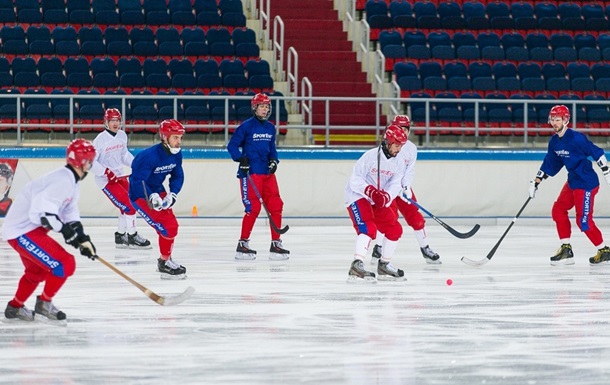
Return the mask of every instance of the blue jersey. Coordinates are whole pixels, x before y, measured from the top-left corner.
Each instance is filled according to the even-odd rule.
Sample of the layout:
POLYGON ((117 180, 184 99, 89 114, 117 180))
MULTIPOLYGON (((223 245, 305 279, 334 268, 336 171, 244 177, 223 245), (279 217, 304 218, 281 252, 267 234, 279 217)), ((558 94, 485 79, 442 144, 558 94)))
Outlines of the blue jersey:
MULTIPOLYGON (((249 161, 251 174, 269 174, 269 161, 273 159, 279 161, 275 143, 276 133, 275 126, 271 123, 267 121, 260 122, 256 117, 251 117, 238 126, 228 144, 227 149, 231 157, 234 161, 238 161, 244 155, 249 161)), ((239 178, 245 177, 238 169, 237 176, 239 178)))
POLYGON ((568 184, 571 189, 582 189, 590 191, 600 185, 597 173, 593 170, 591 158, 596 161, 604 154, 604 150, 595 145, 583 134, 568 128, 562 138, 557 135, 553 135, 549 142, 547 153, 540 169, 550 176, 555 176, 564 165, 568 173, 568 184))
POLYGON ((137 154, 134 159, 131 166, 132 172, 129 178, 129 198, 133 201, 139 198, 146 198, 152 193, 159 193, 166 192, 163 183, 168 175, 170 176, 169 184, 170 192, 178 194, 183 186, 184 176, 182 165, 182 153, 172 154, 166 149, 161 142, 144 150, 137 154), (143 180, 146 187, 146 194, 144 193, 143 180))

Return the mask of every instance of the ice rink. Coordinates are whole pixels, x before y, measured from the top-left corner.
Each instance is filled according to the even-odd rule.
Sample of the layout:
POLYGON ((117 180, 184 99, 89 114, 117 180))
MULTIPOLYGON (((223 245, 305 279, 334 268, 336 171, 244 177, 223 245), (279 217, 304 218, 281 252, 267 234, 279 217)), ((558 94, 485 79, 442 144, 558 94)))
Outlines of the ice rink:
MULTIPOLYGON (((596 251, 580 231, 571 237, 577 263, 572 266, 550 267, 549 258, 559 245, 551 219, 515 224, 489 264, 476 268, 465 265, 459 258, 483 259, 506 229, 510 218, 484 225, 472 239, 458 240, 431 219, 427 220, 430 245, 441 255, 442 265, 426 265, 410 228, 406 228, 393 263, 406 271, 407 282, 353 285, 345 283, 352 258, 355 236, 347 218, 343 226, 301 226, 293 224, 283 238, 285 247, 291 250, 290 261, 283 263, 268 261, 269 235, 264 220, 258 220, 250 245, 259 252, 255 262, 236 262, 233 257, 240 225, 182 225, 173 258, 187 267, 187 281, 163 281, 155 271, 158 246, 151 251, 118 250, 113 247, 115 226, 84 224, 100 255, 136 280, 160 295, 174 295, 191 285, 197 290, 189 300, 174 307, 160 306, 104 265, 77 255, 77 271, 53 301, 69 317, 66 328, 37 321, 32 324, 0 322, 0 384, 22 385, 107 384, 317 384, 525 384, 529 385, 552 384, 607 384, 610 378, 610 266, 589 266, 588 259, 596 251)), ((14 251, 4 242, 0 248, 0 296, 3 308, 13 295, 23 267, 14 251)), ((154 240, 152 231, 139 219, 140 233, 154 240)), ((455 223, 446 221, 461 232, 471 229, 472 223, 455 223)), ((610 240, 610 227, 602 225, 602 230, 610 240)), ((26 304, 33 310, 34 297, 26 304)))

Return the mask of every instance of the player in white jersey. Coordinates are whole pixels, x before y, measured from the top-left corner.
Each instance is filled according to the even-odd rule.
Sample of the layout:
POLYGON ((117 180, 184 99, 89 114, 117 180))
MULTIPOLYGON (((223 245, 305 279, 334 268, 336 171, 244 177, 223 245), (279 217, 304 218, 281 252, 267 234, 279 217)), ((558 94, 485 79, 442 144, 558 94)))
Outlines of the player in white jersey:
POLYGON ((110 108, 105 111, 104 118, 105 130, 97 135, 93 142, 96 150, 96 157, 91 168, 91 173, 95 175, 95 181, 98 186, 111 202, 119 209, 118 230, 115 234, 115 246, 119 248, 152 249, 151 242, 137 233, 136 226, 136 211, 131 202, 128 195, 129 185, 128 177, 123 175, 123 166, 131 167, 134 157, 127 149, 127 135, 121 128, 121 114, 118 109, 110 108))
MULTIPOLYGON (((402 148, 398 156, 404 157, 407 164, 406 170, 401 182, 403 189, 403 193, 399 195, 400 199, 395 199, 394 202, 398 210, 403 216, 408 225, 413 229, 421 251, 422 255, 427 263, 432 264, 441 264, 440 256, 430 248, 427 238, 425 227, 425 219, 416 206, 410 203, 409 200, 417 201, 414 193, 411 187, 415 176, 415 165, 417 158, 417 147, 410 141, 408 141, 402 148)), ((411 126, 409 117, 405 115, 397 115, 390 123, 402 127, 408 137, 411 126)), ((376 263, 381 256, 381 244, 383 240, 383 235, 378 233, 379 237, 375 240, 376 244, 373 249, 372 258, 371 262, 376 263)))
POLYGON ((75 139, 67 148, 67 165, 51 172, 26 184, 18 194, 4 220, 2 228, 2 236, 19 255, 25 268, 24 273, 19 282, 14 298, 6 305, 5 314, 6 319, 33 321, 35 312, 53 320, 66 320, 65 313, 57 309, 51 301, 75 270, 75 257, 67 252, 62 245, 47 234, 52 230, 62 234, 66 243, 80 250, 81 254, 93 260, 97 257, 96 250, 89 237, 84 232, 78 208, 78 201, 80 194, 79 182, 84 179, 91 167, 95 154, 95 148, 90 142, 83 139, 75 139), (41 282, 45 282, 42 294, 37 297, 34 312, 25 307, 26 302, 41 282))
POLYGON ((390 264, 403 230, 398 220, 397 208, 391 203, 402 190, 401 181, 404 175, 407 165, 404 157, 397 156, 403 146, 407 141, 407 137, 403 129, 396 125, 390 125, 386 127, 381 145, 364 153, 356 163, 345 190, 345 204, 357 234, 354 258, 348 273, 350 281, 376 281, 375 273, 366 271, 363 264, 363 260, 367 254, 372 239, 376 236, 378 231, 385 235, 382 245, 382 255, 378 262, 377 271, 380 280, 405 280, 404 272, 390 264))

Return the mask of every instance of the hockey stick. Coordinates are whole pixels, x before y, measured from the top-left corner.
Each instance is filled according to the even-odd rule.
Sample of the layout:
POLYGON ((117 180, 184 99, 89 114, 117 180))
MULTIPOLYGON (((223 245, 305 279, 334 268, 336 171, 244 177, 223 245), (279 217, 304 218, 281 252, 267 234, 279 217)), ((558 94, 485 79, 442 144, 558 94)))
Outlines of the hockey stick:
POLYGON ((417 201, 407 198, 410 203, 413 204, 433 219, 446 229, 449 232, 457 238, 464 239, 472 237, 480 229, 480 225, 476 224, 471 230, 465 233, 461 233, 450 226, 437 217, 420 205, 417 201))
POLYGON ((507 234, 521 214, 532 198, 528 196, 528 198, 523 205, 501 237, 495 245, 487 255, 486 257, 481 260, 477 261, 464 257, 461 258, 462 262, 472 266, 480 266, 488 262, 493 256, 497 250, 503 240, 507 234))
POLYGON ((262 197, 254 183, 254 182, 249 174, 247 174, 248 181, 249 181, 257 198, 266 212, 267 215, 271 226, 276 233, 282 234, 286 233, 289 229, 289 226, 287 225, 280 229, 277 226, 274 222, 264 202, 263 201, 262 197))
POLYGON ((182 293, 178 295, 171 297, 166 297, 160 296, 144 286, 134 280, 110 263, 101 257, 96 255, 96 259, 135 286, 145 294, 149 298, 155 302, 161 305, 168 306, 176 305, 186 300, 194 293, 195 289, 190 286, 182 293))
POLYGON ((147 204, 149 208, 152 208, 152 205, 150 201, 149 202, 149 197, 147 193, 146 186, 146 184, 144 180, 142 180, 143 191, 147 204))

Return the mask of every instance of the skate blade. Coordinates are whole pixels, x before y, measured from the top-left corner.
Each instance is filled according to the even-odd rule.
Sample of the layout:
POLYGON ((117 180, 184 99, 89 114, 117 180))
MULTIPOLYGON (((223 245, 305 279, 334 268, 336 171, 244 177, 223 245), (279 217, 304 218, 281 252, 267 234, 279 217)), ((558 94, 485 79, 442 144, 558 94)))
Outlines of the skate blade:
POLYGON ((119 245, 115 244, 115 248, 120 249, 127 249, 130 247, 127 245, 119 245))
POLYGON ((427 264, 434 265, 438 265, 442 264, 441 260, 439 259, 435 260, 427 259, 429 258, 424 258, 427 264))
POLYGON ((390 282, 402 282, 407 281, 407 280, 406 276, 398 277, 389 276, 385 275, 378 275, 378 279, 379 281, 390 282))
POLYGON ((129 245, 129 246, 125 248, 128 248, 134 250, 148 250, 152 249, 152 245, 145 246, 129 245))
POLYGON ((271 253, 270 252, 269 259, 269 260, 274 261, 285 261, 289 259, 289 256, 285 254, 271 253))
MULTIPOLYGON (((610 264, 610 261, 602 261, 604 262, 594 263, 589 262, 590 266, 606 266, 610 264)), ((574 264, 573 262, 572 264, 574 264)))
POLYGON ((356 276, 350 275, 349 277, 348 275, 347 283, 352 284, 377 284, 377 280, 376 277, 374 277, 368 276, 363 278, 356 276))
POLYGON ((574 265, 575 263, 574 258, 568 258, 570 259, 566 259, 558 261, 552 261, 550 262, 551 266, 555 266, 570 265, 574 265))
POLYGON ((256 254, 237 253, 236 252, 235 259, 235 260, 240 261, 252 261, 256 259, 256 254))
POLYGON ((180 274, 174 275, 166 274, 162 273, 160 276, 161 279, 166 280, 183 280, 187 278, 186 272, 185 274, 180 274))
POLYGON ((66 327, 67 325, 67 320, 56 320, 48 318, 38 313, 37 312, 37 316, 35 318, 35 322, 38 322, 54 326, 62 327, 66 327))

